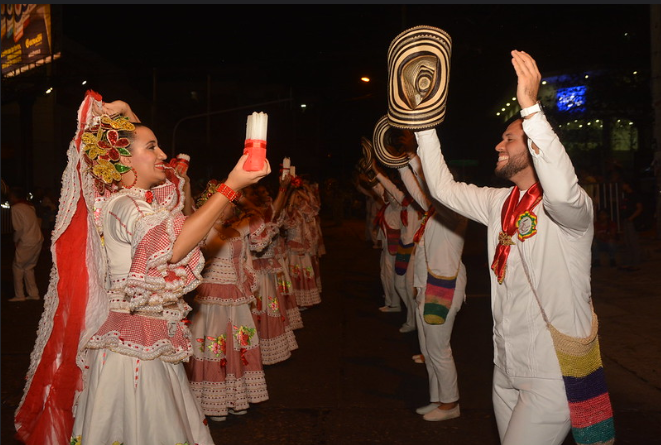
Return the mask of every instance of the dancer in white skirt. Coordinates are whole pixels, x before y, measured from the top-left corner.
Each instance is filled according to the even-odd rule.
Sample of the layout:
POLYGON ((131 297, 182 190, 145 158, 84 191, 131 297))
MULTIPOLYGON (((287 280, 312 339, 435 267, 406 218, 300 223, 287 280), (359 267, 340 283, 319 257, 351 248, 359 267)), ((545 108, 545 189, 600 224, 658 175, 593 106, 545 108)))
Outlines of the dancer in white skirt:
POLYGON ((286 230, 286 244, 289 263, 290 276, 292 281, 293 292, 296 298, 300 310, 322 303, 315 273, 315 268, 311 259, 311 225, 307 222, 312 212, 307 194, 302 188, 302 180, 299 176, 292 180, 293 189, 290 194, 286 208, 286 216, 283 226, 286 230))
POLYGON ((311 225, 311 234, 310 253, 319 293, 322 293, 322 286, 320 262, 321 257, 326 254, 326 249, 323 237, 320 214, 321 206, 321 201, 318 183, 304 180, 303 185, 308 192, 311 211, 308 220, 311 225))
MULTIPOLYGON (((291 357, 291 352, 299 347, 289 321, 286 302, 286 295, 289 291, 286 285, 287 278, 284 274, 282 264, 275 257, 275 252, 282 222, 282 210, 290 177, 280 178, 280 191, 274 203, 264 185, 258 185, 246 188, 245 198, 252 203, 254 207, 251 211, 257 214, 252 218, 258 218, 263 221, 264 229, 261 231, 269 234, 267 247, 260 251, 250 250, 252 262, 256 277, 257 287, 255 292, 256 302, 252 310, 259 337, 262 360, 263 365, 275 364, 291 357)), ((298 308, 294 306, 299 319, 300 315, 298 308)))
POLYGON ((188 218, 181 212, 186 191, 183 180, 164 164, 166 157, 151 129, 137 123, 138 119, 125 102, 103 103, 99 94, 89 91, 79 110, 78 130, 69 148, 69 162, 64 174, 59 211, 53 236, 53 269, 36 343, 27 377, 25 392, 15 416, 15 423, 20 441, 29 444, 104 444, 121 443, 128 445, 193 443, 203 445, 213 443, 203 414, 190 389, 182 362, 188 359, 192 351, 189 332, 183 320, 190 309, 182 297, 199 283, 202 259, 197 245, 238 190, 258 180, 270 171, 268 162, 260 172, 245 172, 242 167, 246 157, 241 158, 218 194, 205 209, 188 218))
MULTIPOLYGON (((190 328, 195 344, 194 355, 186 366, 193 392, 200 402, 204 413, 214 420, 225 420, 227 414, 245 414, 250 404, 269 400, 262 362, 259 338, 251 309, 255 302, 254 290, 258 289, 249 253, 250 243, 255 241, 258 249, 263 249, 270 240, 262 219, 239 213, 233 206, 228 206, 205 238, 203 249, 207 262, 203 272, 204 281, 197 289, 195 300, 198 310, 193 317, 190 328)), ((216 193, 217 181, 211 180, 197 203, 198 209, 203 209, 207 200, 216 193)))

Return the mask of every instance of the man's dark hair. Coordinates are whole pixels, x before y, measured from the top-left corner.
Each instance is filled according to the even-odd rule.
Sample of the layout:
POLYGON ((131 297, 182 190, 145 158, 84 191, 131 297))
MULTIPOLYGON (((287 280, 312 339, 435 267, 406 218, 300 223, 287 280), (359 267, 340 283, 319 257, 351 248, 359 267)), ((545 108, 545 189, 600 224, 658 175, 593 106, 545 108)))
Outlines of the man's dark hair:
MULTIPOLYGON (((523 123, 524 118, 521 117, 517 115, 515 115, 506 122, 505 128, 507 128, 513 123, 518 120, 519 120, 523 123)), ((528 137, 526 133, 524 131, 523 136, 523 140, 527 147, 528 145, 528 137)))
POLYGON ((28 197, 24 188, 19 186, 12 186, 11 189, 11 194, 12 194, 18 199, 20 200, 24 200, 28 197))

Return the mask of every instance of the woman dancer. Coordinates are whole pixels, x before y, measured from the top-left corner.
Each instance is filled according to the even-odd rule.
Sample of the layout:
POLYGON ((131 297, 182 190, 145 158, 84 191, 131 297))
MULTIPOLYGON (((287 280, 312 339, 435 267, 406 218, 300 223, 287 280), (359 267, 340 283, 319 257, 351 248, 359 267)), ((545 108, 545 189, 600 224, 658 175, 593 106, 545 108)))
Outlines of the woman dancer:
POLYGON ((184 194, 183 181, 164 165, 165 157, 152 130, 138 123, 138 119, 125 102, 103 103, 99 94, 89 91, 78 111, 78 130, 69 148, 69 162, 64 174, 59 211, 53 236, 53 268, 35 348, 32 354, 24 395, 15 417, 18 438, 28 444, 57 444, 70 443, 142 445, 148 443, 181 444, 213 444, 205 418, 190 389, 182 362, 188 359, 192 351, 188 330, 183 320, 190 308, 181 297, 198 284, 202 265, 198 244, 236 192, 270 172, 268 162, 259 172, 245 172, 242 167, 246 157, 241 157, 222 188, 203 210, 187 218, 182 213, 184 194))
MULTIPOLYGON (((239 415, 246 413, 250 403, 258 403, 269 399, 262 363, 259 337, 251 309, 256 301, 254 294, 257 284, 248 249, 263 250, 270 241, 276 229, 265 225, 263 219, 256 214, 242 213, 232 205, 226 208, 204 240, 203 250, 207 263, 203 272, 204 282, 198 287, 195 301, 199 306, 190 326, 196 346, 192 359, 186 366, 193 392, 199 401, 205 414, 215 421, 224 421, 228 413, 239 415)), ((204 209, 216 192, 218 182, 212 179, 196 204, 199 210, 204 209)))
POLYGON ((300 311, 310 307, 321 303, 321 298, 314 267, 311 257, 313 238, 316 234, 316 228, 310 225, 310 218, 314 217, 314 212, 300 177, 296 177, 292 181, 293 190, 290 194, 286 210, 287 214, 283 226, 286 230, 286 244, 289 262, 289 267, 293 291, 300 311))
POLYGON ((300 321, 300 312, 297 306, 293 307, 295 314, 287 305, 287 296, 290 292, 291 286, 287 286, 288 276, 285 275, 282 263, 274 256, 278 245, 279 234, 283 219, 281 211, 283 207, 290 176, 280 177, 280 186, 278 195, 274 203, 264 185, 257 185, 246 188, 245 198, 251 201, 254 206, 254 211, 259 213, 260 217, 264 219, 266 229, 273 236, 265 249, 259 252, 251 250, 253 266, 255 270, 257 283, 256 298, 256 304, 253 310, 260 340, 263 364, 268 365, 278 363, 291 357, 291 351, 298 348, 293 329, 290 325, 289 313, 300 321))

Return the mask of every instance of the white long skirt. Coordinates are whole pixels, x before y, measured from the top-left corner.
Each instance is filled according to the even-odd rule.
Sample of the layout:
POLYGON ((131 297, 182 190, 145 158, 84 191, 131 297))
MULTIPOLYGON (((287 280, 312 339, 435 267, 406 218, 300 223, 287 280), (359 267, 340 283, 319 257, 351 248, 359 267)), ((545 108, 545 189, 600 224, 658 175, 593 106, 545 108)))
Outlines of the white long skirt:
POLYGON ((296 297, 298 307, 309 307, 321 303, 321 298, 317 283, 315 271, 308 253, 289 252, 289 270, 292 283, 292 292, 296 297))
POLYGON ((214 445, 206 423, 206 419, 192 392, 182 363, 172 364, 158 360, 142 360, 103 349, 88 351, 89 368, 85 388, 78 399, 72 436, 82 445, 110 445, 116 442, 125 445, 170 445, 183 444, 214 445))

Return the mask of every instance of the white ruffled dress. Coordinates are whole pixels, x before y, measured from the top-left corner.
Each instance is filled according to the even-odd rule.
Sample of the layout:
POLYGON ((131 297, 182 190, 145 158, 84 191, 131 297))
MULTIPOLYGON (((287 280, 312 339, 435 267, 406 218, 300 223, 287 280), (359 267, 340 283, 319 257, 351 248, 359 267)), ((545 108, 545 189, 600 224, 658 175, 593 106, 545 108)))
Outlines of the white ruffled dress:
POLYGON ((153 192, 134 188, 118 192, 108 199, 101 214, 108 275, 109 314, 105 322, 86 344, 84 387, 74 408, 75 419, 71 444, 106 445, 186 444, 213 445, 206 419, 190 388, 183 364, 192 353, 191 336, 184 320, 191 308, 182 297, 200 282, 203 259, 198 247, 177 264, 170 264, 173 243, 182 228, 185 218, 178 203, 176 187, 170 182, 153 192))

